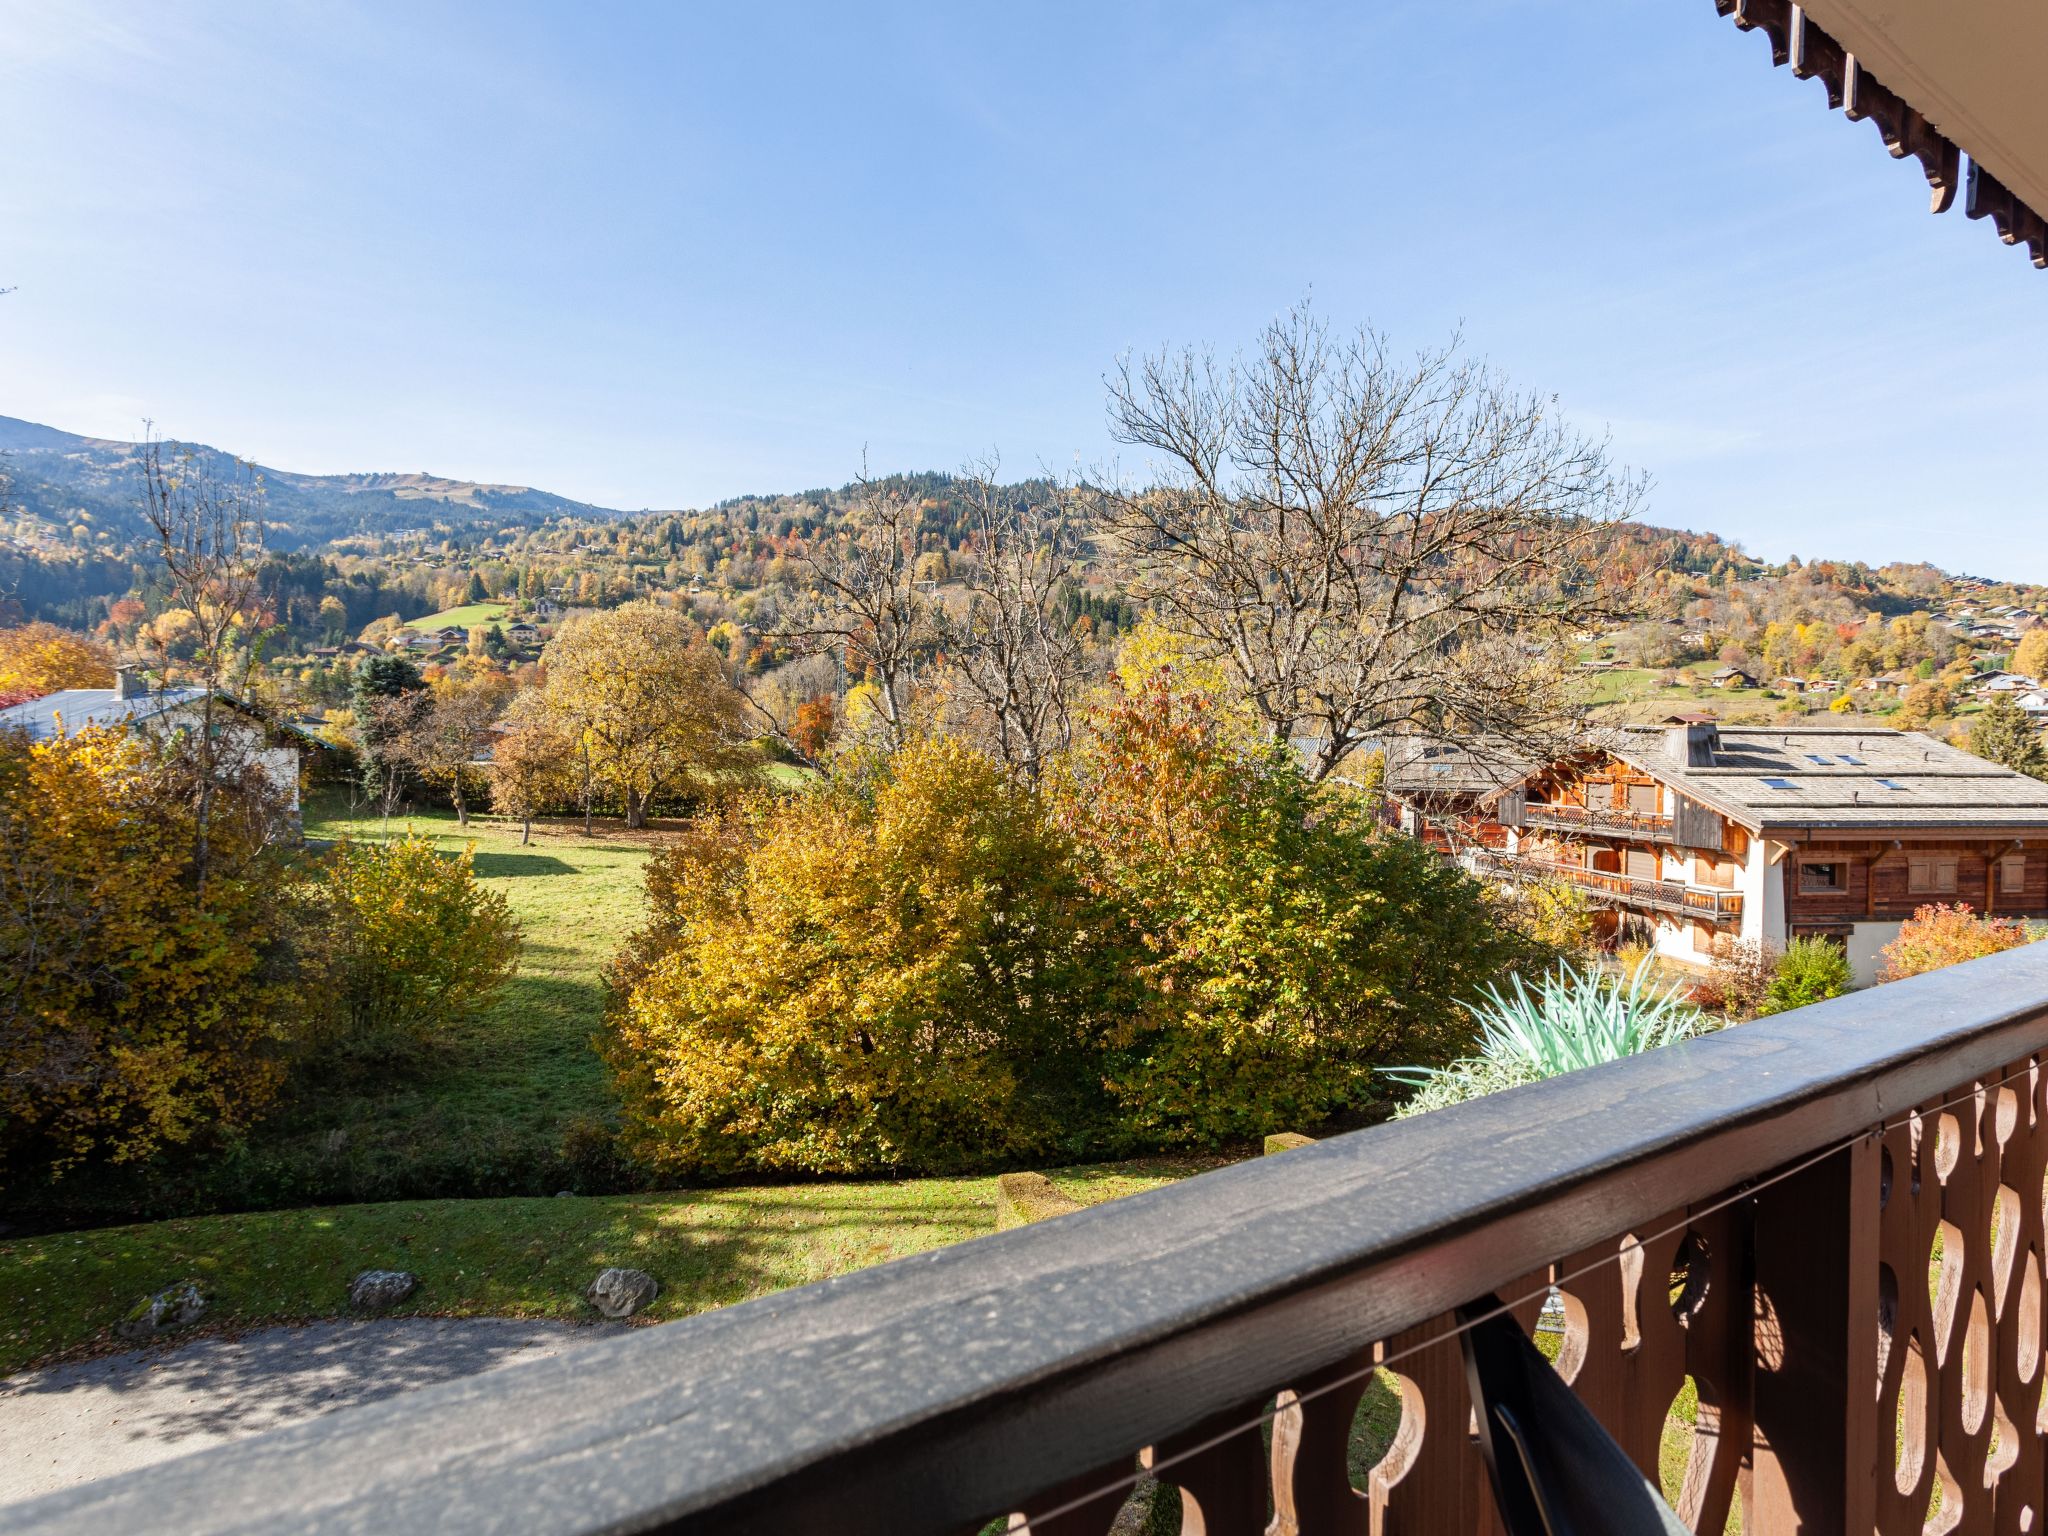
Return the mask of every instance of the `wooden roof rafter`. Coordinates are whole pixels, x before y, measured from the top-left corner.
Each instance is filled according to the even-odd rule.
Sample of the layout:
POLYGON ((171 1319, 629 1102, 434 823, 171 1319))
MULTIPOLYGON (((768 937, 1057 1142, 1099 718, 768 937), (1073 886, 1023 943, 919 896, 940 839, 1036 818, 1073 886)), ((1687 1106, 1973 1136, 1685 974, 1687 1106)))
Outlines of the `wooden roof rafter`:
POLYGON ((1773 66, 1790 66, 1795 78, 1820 80, 1830 109, 1840 109, 1850 121, 1872 121, 1893 158, 1917 160, 1931 188, 1930 211, 1939 215, 1953 206, 1959 186, 1964 192, 1964 212, 1972 220, 1989 218, 2002 241, 2009 245, 2025 245, 2035 267, 2048 270, 2048 224, 2029 204, 1937 126, 1921 110, 1877 78, 1857 54, 1814 21, 1803 6, 1788 0, 1713 0, 1718 14, 1731 18, 1740 30, 1761 32, 1770 45, 1773 66))

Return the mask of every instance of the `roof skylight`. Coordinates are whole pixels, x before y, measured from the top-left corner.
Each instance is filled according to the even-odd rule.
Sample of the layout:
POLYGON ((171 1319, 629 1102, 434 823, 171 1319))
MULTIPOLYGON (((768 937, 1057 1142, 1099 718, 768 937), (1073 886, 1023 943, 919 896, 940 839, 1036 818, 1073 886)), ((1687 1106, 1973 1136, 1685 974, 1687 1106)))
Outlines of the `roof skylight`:
POLYGON ((1909 792, 1909 786, 1887 777, 1880 777, 1876 782, 1887 790, 1902 792, 1909 792))
POLYGON ((1792 790, 1799 787, 1793 780, 1781 777, 1765 777, 1761 781, 1765 787, 1776 790, 1792 790))

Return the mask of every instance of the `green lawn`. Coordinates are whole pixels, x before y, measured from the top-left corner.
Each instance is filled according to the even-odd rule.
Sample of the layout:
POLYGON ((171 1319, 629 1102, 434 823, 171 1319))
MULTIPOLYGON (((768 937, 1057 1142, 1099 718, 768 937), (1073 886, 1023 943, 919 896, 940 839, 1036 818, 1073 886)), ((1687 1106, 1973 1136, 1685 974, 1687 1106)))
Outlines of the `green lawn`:
POLYGON ((510 611, 510 605, 503 602, 487 601, 464 605, 410 621, 402 627, 417 631, 427 631, 451 625, 467 628, 488 626, 493 623, 505 623, 510 611))
MULTIPOLYGON (((366 1267, 401 1268, 421 1276, 421 1287, 399 1314, 589 1317, 579 1293, 604 1265, 645 1268, 663 1289, 644 1317, 668 1320, 995 1231, 993 1177, 719 1189, 646 1195, 399 1202, 193 1218, 0 1242, 0 1375, 67 1354, 114 1344, 109 1328, 141 1295, 195 1277, 212 1298, 205 1326, 238 1327, 343 1314, 349 1278, 366 1267)), ((1214 1160, 1155 1159, 1049 1172, 1074 1197, 1092 1204, 1199 1172, 1214 1160)))
POLYGON ((275 1208, 375 1200, 553 1194, 557 1189, 629 1189, 610 1160, 603 1131, 615 1111, 605 1072, 591 1044, 603 1007, 602 969, 642 914, 642 866, 665 833, 603 826, 587 839, 576 822, 537 825, 531 846, 520 847, 517 827, 475 818, 464 832, 449 813, 425 813, 385 824, 371 814, 348 815, 337 799, 314 797, 305 806, 308 836, 375 838, 421 829, 450 851, 471 843, 479 880, 504 893, 523 930, 519 972, 487 1010, 455 1030, 424 1067, 396 1083, 364 1086, 298 1077, 279 1106, 237 1148, 203 1157, 161 1159, 146 1170, 99 1169, 72 1175, 46 1191, 14 1191, 25 1215, 44 1209, 64 1220, 120 1221, 233 1209, 275 1208))

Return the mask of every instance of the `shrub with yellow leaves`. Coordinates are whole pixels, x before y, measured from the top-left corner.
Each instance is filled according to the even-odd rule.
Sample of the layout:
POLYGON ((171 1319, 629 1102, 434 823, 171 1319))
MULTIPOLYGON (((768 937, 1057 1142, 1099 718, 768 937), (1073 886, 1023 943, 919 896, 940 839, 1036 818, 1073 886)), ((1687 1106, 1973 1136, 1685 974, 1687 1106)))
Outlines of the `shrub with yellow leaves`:
POLYGON ((91 730, 35 744, 18 734, 0 736, 0 1157, 62 1169, 90 1157, 129 1162, 176 1143, 246 1125, 263 1112, 282 1080, 281 1022, 292 1013, 294 881, 286 861, 268 846, 270 826, 260 770, 224 789, 213 826, 213 869, 201 901, 194 888, 191 784, 186 764, 119 731, 91 730))

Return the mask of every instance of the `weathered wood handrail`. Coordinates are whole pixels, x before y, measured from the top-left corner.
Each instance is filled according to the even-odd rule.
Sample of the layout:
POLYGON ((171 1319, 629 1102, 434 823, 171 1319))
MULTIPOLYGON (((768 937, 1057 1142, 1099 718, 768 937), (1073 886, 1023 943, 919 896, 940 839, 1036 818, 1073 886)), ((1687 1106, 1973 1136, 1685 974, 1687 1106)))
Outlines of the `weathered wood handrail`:
MULTIPOLYGON (((1401 1122, 1326 1140, 1085 1211, 471 1379, 418 1391, 4 1511, 9 1531, 698 1532, 964 1533, 1130 1469, 1139 1448, 1184 1445, 1442 1329, 1447 1309, 1495 1293, 1528 1298, 1556 1279, 1569 1327, 1561 1369, 1632 1454, 1652 1458, 1674 1384, 1693 1374, 1718 1432, 1687 1501, 1712 1529, 1743 1456, 1746 1531, 1919 1530, 1934 1488, 1987 1531, 1990 1501, 2042 1503, 2044 1449, 2032 1405, 2040 1395, 2048 1111, 2037 1053, 2048 1053, 2048 944, 2041 944, 1401 1122), (1940 1230, 1944 1302, 1928 1303, 1924 1264, 1940 1230), (1664 1272, 1687 1266, 1700 1284, 1670 1306, 1664 1272)), ((1398 1363, 1411 1421, 1362 1496, 1342 1465, 1354 1389, 1282 1411, 1270 1461, 1254 1428, 1169 1471, 1216 1536, 1260 1536, 1271 1508, 1304 1531, 1488 1531, 1492 1517, 1466 1434, 1455 1344, 1398 1363)), ((1111 1502, 1040 1527, 1042 1535, 1106 1531, 1111 1502)))
POLYGON ((1519 874, 1558 880, 1577 886, 1596 898, 1607 898, 1619 903, 1683 915, 1697 915, 1713 921, 1732 921, 1741 917, 1743 900, 1741 892, 1688 886, 1682 882, 1632 876, 1492 850, 1476 850, 1472 856, 1479 867, 1512 877, 1519 874))
POLYGON ((1667 842, 1675 841, 1675 819, 1672 815, 1620 809, 1598 808, 1531 800, 1523 807, 1523 825, 1532 828, 1594 833, 1667 842))

